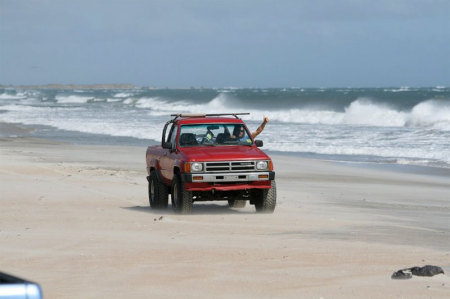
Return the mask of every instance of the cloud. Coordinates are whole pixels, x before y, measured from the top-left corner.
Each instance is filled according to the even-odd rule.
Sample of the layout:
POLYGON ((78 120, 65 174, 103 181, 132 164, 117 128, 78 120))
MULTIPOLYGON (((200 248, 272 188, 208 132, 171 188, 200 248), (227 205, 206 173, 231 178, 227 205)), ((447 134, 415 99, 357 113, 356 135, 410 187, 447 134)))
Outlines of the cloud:
POLYGON ((116 1, 80 0, 76 1, 60 0, 25 1, 21 0, 3 0, 1 4, 2 18, 2 35, 9 34, 10 39, 13 33, 18 38, 30 38, 30 35, 39 36, 44 39, 63 39, 68 35, 75 39, 112 38, 126 38, 131 39, 154 38, 160 39, 175 38, 182 38, 187 36, 208 38, 215 35, 230 36, 234 35, 271 34, 279 35, 314 32, 316 27, 318 33, 331 31, 341 23, 368 22, 375 20, 390 20, 423 18, 448 14, 450 7, 450 1, 442 0, 328 0, 310 1, 286 0, 275 3, 267 0, 225 1, 195 0, 150 1, 140 0, 116 1))
POLYGON ((450 5, 449 0, 286 0, 275 2, 271 0, 163 0, 157 1, 147 0, 76 0, 0 0, 0 41, 2 45, 0 63, 0 80, 26 80, 30 65, 41 65, 42 76, 63 76, 84 79, 96 73, 95 78, 126 77, 141 82, 150 78, 164 82, 195 79, 200 83, 188 83, 184 85, 201 85, 214 79, 230 85, 240 85, 238 79, 248 84, 253 80, 268 82, 293 82, 299 79, 311 80, 311 73, 316 73, 315 80, 326 77, 327 83, 345 76, 358 82, 364 74, 366 82, 376 77, 384 78, 383 70, 397 66, 392 76, 400 78, 403 69, 416 70, 427 68, 433 70, 431 74, 419 72, 416 77, 441 78, 448 74, 450 39, 448 34, 450 5), (365 62, 366 73, 354 66, 355 62, 365 62), (370 73, 370 69, 379 71, 370 73))

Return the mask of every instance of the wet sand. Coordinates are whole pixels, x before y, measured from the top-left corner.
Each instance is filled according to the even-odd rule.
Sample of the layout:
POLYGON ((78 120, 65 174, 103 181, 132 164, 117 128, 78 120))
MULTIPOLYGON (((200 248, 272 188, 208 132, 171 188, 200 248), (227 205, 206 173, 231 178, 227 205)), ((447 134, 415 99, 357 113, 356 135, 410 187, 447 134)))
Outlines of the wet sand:
POLYGON ((2 125, 3 136, 0 140, 0 180, 1 200, 0 223, 0 270, 41 283, 46 298, 291 298, 447 298, 450 294, 450 227, 450 174, 423 170, 415 172, 395 171, 395 166, 384 168, 312 160, 284 155, 272 155, 276 172, 278 204, 273 215, 258 215, 250 205, 242 209, 229 209, 224 202, 195 203, 192 215, 176 215, 171 210, 157 211, 149 209, 145 168, 145 148, 136 147, 77 145, 42 139, 7 137, 12 126, 2 125), (447 274, 399 281, 390 279, 392 272, 400 269, 428 264, 441 266, 447 274))

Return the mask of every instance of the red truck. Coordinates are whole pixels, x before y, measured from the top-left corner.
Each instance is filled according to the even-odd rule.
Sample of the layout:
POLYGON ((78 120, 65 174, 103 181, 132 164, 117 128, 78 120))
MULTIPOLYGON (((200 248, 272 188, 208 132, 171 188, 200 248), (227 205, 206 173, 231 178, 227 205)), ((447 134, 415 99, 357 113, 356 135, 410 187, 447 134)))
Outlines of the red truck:
POLYGON ((257 212, 273 213, 276 203, 276 194, 275 173, 273 169, 273 164, 269 156, 259 149, 264 143, 260 140, 253 140, 246 125, 238 116, 249 113, 236 113, 232 114, 184 114, 170 115, 174 118, 165 124, 162 135, 161 145, 149 146, 146 152, 146 158, 149 201, 152 209, 167 208, 169 193, 171 197, 172 207, 176 213, 190 214, 194 201, 210 201, 227 200, 230 207, 244 207, 248 201, 255 206, 257 212))

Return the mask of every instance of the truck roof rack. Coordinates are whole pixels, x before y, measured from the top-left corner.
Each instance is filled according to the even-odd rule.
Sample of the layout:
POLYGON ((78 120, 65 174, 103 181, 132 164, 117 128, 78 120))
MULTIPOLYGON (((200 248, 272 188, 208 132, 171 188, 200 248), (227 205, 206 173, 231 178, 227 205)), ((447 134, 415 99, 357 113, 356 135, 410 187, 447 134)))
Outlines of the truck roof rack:
POLYGON ((227 113, 209 114, 193 114, 187 113, 189 114, 171 114, 171 116, 174 117, 173 121, 174 120, 180 117, 183 118, 190 118, 199 117, 220 116, 224 116, 231 115, 238 119, 239 119, 238 115, 248 115, 251 113, 227 113))

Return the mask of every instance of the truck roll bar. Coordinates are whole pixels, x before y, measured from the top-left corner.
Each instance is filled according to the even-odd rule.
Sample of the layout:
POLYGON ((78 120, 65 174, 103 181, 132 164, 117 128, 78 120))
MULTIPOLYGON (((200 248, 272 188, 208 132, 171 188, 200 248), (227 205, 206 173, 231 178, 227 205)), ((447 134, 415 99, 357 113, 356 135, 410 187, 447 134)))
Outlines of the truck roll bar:
POLYGON ((239 119, 238 115, 248 115, 251 113, 227 113, 209 114, 196 114, 189 113, 185 114, 171 114, 172 117, 176 117, 173 119, 176 119, 180 117, 185 118, 203 117, 216 116, 224 116, 231 115, 238 119, 239 119))

